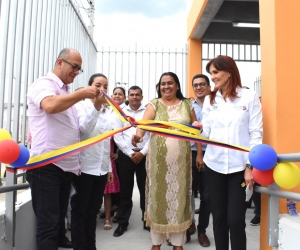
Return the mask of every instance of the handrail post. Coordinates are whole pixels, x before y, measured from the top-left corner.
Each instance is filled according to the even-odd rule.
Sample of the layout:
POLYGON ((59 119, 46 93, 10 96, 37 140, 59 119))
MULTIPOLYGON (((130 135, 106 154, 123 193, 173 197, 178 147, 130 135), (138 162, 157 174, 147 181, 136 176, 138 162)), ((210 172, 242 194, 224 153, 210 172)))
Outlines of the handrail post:
MULTIPOLYGON (((15 227, 16 222, 15 224, 16 217, 15 210, 16 197, 17 191, 14 191, 6 193, 5 205, 6 203, 5 216, 5 232, 4 239, 6 243, 5 246, 5 250, 10 250, 14 248, 15 227)), ((16 174, 7 171, 6 176, 6 182, 8 185, 12 185, 16 184, 16 174)))
MULTIPOLYGON (((268 195, 268 231, 269 229, 268 236, 268 242, 269 246, 276 247, 278 246, 278 236, 279 228, 278 224, 279 216, 279 197, 271 195, 268 195)), ((270 184, 269 188, 274 190, 278 190, 280 189, 278 185, 275 183, 271 185, 270 184)))

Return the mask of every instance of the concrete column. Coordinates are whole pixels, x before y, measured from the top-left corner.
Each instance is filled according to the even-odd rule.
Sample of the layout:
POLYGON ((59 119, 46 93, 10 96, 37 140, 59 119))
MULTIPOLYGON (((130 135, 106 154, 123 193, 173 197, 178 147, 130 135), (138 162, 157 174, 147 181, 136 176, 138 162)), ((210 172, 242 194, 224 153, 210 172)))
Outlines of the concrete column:
MULTIPOLYGON (((300 131, 299 127, 300 115, 299 106, 300 108, 300 86, 299 82, 300 56, 300 33, 297 28, 300 21, 299 8, 300 10, 300 2, 296 0, 281 1, 277 0, 259 0, 260 22, 261 26, 260 30, 261 46, 262 76, 262 100, 264 131, 264 143, 271 145, 278 154, 299 152, 300 148, 300 131)), ((261 223, 260 246, 261 250, 271 249, 268 245, 268 221, 267 223, 268 204, 267 195, 262 195, 262 206, 261 223)), ((286 203, 286 199, 280 199, 280 213, 287 213, 286 203)), ((300 186, 288 191, 300 193, 300 186)), ((298 210, 300 208, 298 203, 298 210)))
POLYGON ((189 50, 188 57, 188 62, 187 81, 187 97, 195 97, 192 87, 192 84, 191 84, 193 76, 197 74, 202 73, 202 41, 200 40, 189 39, 188 44, 188 52, 189 50))

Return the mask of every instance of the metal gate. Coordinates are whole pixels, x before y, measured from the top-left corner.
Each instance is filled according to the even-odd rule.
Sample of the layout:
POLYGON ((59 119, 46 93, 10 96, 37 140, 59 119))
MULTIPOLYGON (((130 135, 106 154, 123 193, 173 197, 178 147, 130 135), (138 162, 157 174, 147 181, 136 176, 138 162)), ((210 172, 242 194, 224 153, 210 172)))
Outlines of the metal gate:
POLYGON ((157 95, 155 86, 157 84, 162 73, 172 71, 178 75, 183 93, 185 96, 185 88, 183 87, 186 83, 187 61, 187 48, 175 49, 153 48, 155 49, 147 48, 139 48, 137 46, 134 48, 120 49, 114 48, 102 49, 98 51, 98 71, 106 75, 109 80, 109 93, 112 93, 113 88, 117 86, 121 86, 125 88, 126 92, 131 86, 136 85, 142 88, 144 97, 144 103, 158 96, 157 95))

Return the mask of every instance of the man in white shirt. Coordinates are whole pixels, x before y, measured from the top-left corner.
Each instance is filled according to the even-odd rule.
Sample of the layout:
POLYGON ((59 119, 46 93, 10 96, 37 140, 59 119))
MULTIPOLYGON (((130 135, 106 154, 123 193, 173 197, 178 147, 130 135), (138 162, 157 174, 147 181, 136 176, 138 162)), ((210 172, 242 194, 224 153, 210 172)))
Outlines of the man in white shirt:
MULTIPOLYGON (((140 207, 142 211, 142 216, 144 215, 145 207, 145 184, 146 178, 145 161, 148 148, 149 134, 145 135, 143 142, 139 143, 138 147, 134 147, 131 142, 132 138, 132 135, 136 133, 136 128, 132 127, 115 135, 114 139, 119 149, 118 153, 120 188, 120 206, 118 210, 118 228, 114 231, 114 236, 117 237, 121 236, 127 229, 129 222, 128 223, 132 210, 132 195, 134 184, 134 173, 136 173, 136 179, 140 195, 140 207)), ((123 110, 127 115, 137 120, 142 120, 145 111, 145 107, 141 104, 143 97, 141 88, 137 86, 132 86, 128 91, 128 95, 129 105, 124 107, 123 110)), ((118 117, 115 121, 114 128, 116 129, 130 125, 127 123, 123 123, 118 117)), ((148 229, 144 222, 144 229, 148 229)))

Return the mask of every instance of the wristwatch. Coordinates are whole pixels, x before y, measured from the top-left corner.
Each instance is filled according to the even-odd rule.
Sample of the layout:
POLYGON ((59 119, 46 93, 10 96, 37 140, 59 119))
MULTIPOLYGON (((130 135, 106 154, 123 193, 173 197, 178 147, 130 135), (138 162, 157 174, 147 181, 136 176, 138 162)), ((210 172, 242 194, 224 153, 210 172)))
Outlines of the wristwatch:
POLYGON ((246 168, 248 168, 252 170, 253 168, 254 167, 250 164, 246 164, 246 168))

